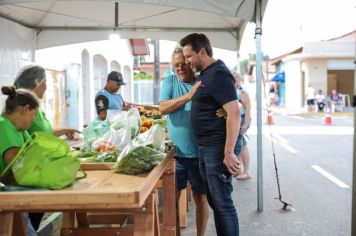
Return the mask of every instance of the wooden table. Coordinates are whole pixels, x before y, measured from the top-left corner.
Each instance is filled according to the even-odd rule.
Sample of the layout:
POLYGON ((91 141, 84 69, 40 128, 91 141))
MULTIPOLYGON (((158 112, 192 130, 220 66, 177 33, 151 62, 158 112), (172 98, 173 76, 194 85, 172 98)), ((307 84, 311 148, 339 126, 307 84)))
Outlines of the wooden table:
POLYGON ((173 152, 170 152, 165 159, 148 174, 138 175, 134 176, 114 173, 109 170, 103 170, 87 171, 88 177, 75 182, 72 186, 64 189, 52 191, 0 192, 0 235, 18 235, 18 225, 17 216, 20 216, 19 212, 43 211, 59 211, 64 212, 64 218, 61 233, 61 235, 156 235, 162 234, 168 236, 179 235, 179 226, 177 227, 176 191, 175 166, 175 162, 173 156, 173 152), (83 222, 83 212, 104 212, 109 213, 132 214, 134 219, 133 227, 89 228, 88 222, 83 222), (163 199, 162 225, 161 226, 158 219, 157 204, 155 185, 162 179, 163 199))

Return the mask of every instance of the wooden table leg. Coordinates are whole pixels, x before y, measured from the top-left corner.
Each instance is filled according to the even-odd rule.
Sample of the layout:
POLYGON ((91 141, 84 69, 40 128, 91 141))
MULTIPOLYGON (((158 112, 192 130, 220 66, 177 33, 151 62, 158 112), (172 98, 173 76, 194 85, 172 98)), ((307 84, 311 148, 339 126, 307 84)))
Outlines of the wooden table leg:
POLYGON ((156 194, 156 190, 154 190, 148 197, 145 203, 142 207, 140 212, 135 213, 134 220, 134 236, 154 236, 156 220, 158 220, 154 218, 156 217, 155 211, 156 205, 155 207, 156 201, 155 202, 156 194))
POLYGON ((0 235, 3 236, 13 236, 11 235, 20 236, 25 236, 29 235, 27 233, 25 221, 23 217, 23 213, 19 212, 15 213, 0 213, 0 235))
POLYGON ((154 221, 155 219, 154 227, 155 227, 154 231, 154 235, 156 236, 160 236, 160 226, 159 211, 158 206, 159 204, 158 199, 159 201, 158 190, 155 190, 155 194, 154 201, 155 199, 154 208, 154 221))
POLYGON ((179 220, 178 207, 178 202, 176 198, 176 187, 175 164, 175 160, 172 159, 169 164, 168 167, 162 177, 163 201, 163 224, 162 235, 173 236, 179 236, 180 234, 179 220))
POLYGON ((79 228, 89 228, 89 222, 87 212, 76 212, 76 216, 78 227, 79 228))
POLYGON ((13 225, 14 219, 14 213, 1 213, 0 216, 0 235, 7 236, 12 236, 13 225))
POLYGON ((18 213, 14 213, 13 230, 13 235, 15 236, 19 235, 23 236, 27 236, 28 235, 26 227, 26 223, 24 217, 24 213, 20 212, 16 212, 18 213))
POLYGON ((61 236, 69 236, 73 235, 73 230, 75 226, 75 212, 64 212, 63 215, 63 219, 61 231, 61 236))
POLYGON ((181 194, 179 200, 179 219, 180 227, 184 227, 183 228, 187 227, 187 210, 188 212, 187 203, 188 202, 187 195, 187 188, 181 191, 181 194))

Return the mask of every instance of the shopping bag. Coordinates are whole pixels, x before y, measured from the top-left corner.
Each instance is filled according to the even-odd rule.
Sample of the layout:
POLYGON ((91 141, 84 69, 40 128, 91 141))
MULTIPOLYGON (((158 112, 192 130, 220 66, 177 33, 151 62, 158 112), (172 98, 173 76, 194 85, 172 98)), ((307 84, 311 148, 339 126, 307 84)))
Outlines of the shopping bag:
POLYGON ((4 171, 2 175, 6 174, 7 170, 11 168, 16 181, 18 185, 25 186, 53 189, 61 189, 69 185, 77 179, 83 178, 86 176, 85 171, 83 176, 77 178, 77 173, 80 167, 80 160, 68 154, 70 150, 69 145, 63 140, 49 133, 43 132, 34 132, 32 141, 28 141, 23 145, 18 153, 4 171))

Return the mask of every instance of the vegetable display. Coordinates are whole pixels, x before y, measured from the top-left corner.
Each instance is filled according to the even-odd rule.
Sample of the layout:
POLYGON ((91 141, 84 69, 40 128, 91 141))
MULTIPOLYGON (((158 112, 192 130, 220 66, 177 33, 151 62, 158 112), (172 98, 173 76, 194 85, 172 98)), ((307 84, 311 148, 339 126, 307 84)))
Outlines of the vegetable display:
POLYGON ((165 155, 164 152, 164 134, 165 130, 158 125, 153 125, 149 130, 139 135, 127 145, 123 151, 120 154, 113 168, 116 171, 120 173, 132 174, 136 174, 145 172, 149 171, 163 159, 165 155))
POLYGON ((145 146, 139 146, 134 149, 119 162, 116 167, 116 171, 121 173, 132 174, 137 174, 149 171, 163 159, 165 155, 161 152, 155 149, 145 146))

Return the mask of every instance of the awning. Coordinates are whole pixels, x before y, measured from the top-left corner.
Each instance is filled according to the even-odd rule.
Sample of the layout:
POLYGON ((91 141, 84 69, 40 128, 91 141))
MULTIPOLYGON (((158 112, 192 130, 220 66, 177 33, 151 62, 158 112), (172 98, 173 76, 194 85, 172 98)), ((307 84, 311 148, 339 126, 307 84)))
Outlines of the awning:
MULTIPOLYGON (((256 18, 257 0, 226 0, 222 1, 208 0, 177 0, 82 0, 78 1, 70 0, 0 0, 0 17, 4 18, 36 30, 36 49, 40 49, 69 44, 108 39, 110 33, 116 30, 122 38, 128 39, 145 38, 178 41, 185 36, 191 33, 205 33, 214 47, 238 51, 247 22, 253 22, 256 18)), ((259 0, 261 16, 263 16, 268 0, 259 0)))
POLYGON ((134 56, 143 55, 148 55, 150 54, 148 45, 146 40, 144 39, 130 39, 130 43, 132 47, 132 53, 134 56))
POLYGON ((285 73, 283 70, 283 72, 276 74, 272 79, 272 81, 277 82, 283 82, 284 84, 285 80, 285 73))

